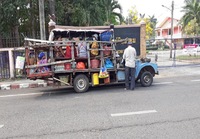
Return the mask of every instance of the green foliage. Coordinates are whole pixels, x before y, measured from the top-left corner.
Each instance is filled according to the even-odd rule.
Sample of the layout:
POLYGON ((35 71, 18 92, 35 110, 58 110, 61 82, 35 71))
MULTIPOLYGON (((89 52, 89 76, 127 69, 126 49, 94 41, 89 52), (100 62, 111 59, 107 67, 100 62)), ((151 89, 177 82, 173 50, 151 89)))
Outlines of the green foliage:
POLYGON ((200 33, 200 28, 197 23, 196 20, 191 20, 184 28, 184 32, 185 34, 194 36, 200 33))
POLYGON ((127 24, 140 24, 141 21, 144 21, 146 25, 146 39, 150 39, 155 37, 155 33, 154 31, 156 24, 157 19, 154 16, 153 14, 153 16, 145 17, 145 14, 139 14, 136 8, 137 7, 131 7, 133 8, 129 9, 129 13, 128 17, 126 21, 127 24))
POLYGON ((200 25, 200 4, 199 0, 189 0, 185 1, 185 3, 186 4, 183 8, 182 12, 184 12, 184 16, 182 17, 181 22, 183 26, 184 31, 191 34, 191 35, 193 34, 197 34, 199 33, 199 29, 198 28, 200 25), (194 27, 194 28, 193 32, 191 29, 190 31, 187 29, 190 29, 191 23, 194 27), (194 23, 195 22, 197 23, 194 23))
MULTIPOLYGON (((118 24, 122 21, 121 6, 117 0, 55 0, 55 7, 56 23, 61 25, 76 26, 102 25, 113 23, 111 24, 118 24), (116 9, 119 9, 120 13, 116 12, 116 9)), ((29 32, 33 38, 33 36, 37 37, 36 35, 39 30, 39 7, 38 0, 0 0, 0 29, 1 35, 5 36, 9 36, 10 33, 17 32, 29 32)), ((44 1, 45 10, 45 14, 46 30, 47 30, 49 19, 48 15, 50 14, 50 9, 49 0, 44 1)))
POLYGON ((181 60, 195 60, 200 59, 200 56, 198 55, 180 55, 176 57, 176 59, 181 60))
POLYGON ((22 25, 24 21, 27 16, 27 6, 26 8, 27 1, 23 1, 23 2, 19 0, 14 0, 16 1, 10 0, 2 1, 1 0, 0 7, 0 21, 1 19, 0 26, 0 30, 2 33, 2 35, 7 36, 5 35, 9 32, 7 31, 12 31, 14 27, 19 26, 21 23, 22 25))

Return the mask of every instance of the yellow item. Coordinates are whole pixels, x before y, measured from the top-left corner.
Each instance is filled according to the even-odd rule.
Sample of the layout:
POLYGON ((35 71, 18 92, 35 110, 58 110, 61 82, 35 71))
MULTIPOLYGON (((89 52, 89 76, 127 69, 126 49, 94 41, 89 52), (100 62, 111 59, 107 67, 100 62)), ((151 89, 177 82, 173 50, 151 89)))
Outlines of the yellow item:
POLYGON ((99 83, 98 73, 93 73, 92 77, 93 85, 98 85, 99 83))
MULTIPOLYGON (((95 40, 92 44, 91 48, 94 49, 98 49, 98 44, 95 40)), ((91 54, 95 56, 99 55, 98 54, 98 50, 91 50, 91 54)))

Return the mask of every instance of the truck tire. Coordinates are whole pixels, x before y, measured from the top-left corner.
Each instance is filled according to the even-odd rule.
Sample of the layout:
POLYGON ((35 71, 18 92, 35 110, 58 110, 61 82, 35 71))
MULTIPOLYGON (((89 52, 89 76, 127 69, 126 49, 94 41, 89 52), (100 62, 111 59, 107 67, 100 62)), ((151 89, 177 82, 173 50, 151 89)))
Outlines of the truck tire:
POLYGON ((82 93, 87 91, 89 87, 89 80, 87 76, 83 74, 80 74, 76 76, 73 82, 73 86, 75 91, 78 93, 82 93))
POLYGON ((143 87, 147 87, 151 86, 151 85, 153 81, 153 77, 151 73, 147 71, 146 71, 142 73, 140 78, 140 82, 143 87))

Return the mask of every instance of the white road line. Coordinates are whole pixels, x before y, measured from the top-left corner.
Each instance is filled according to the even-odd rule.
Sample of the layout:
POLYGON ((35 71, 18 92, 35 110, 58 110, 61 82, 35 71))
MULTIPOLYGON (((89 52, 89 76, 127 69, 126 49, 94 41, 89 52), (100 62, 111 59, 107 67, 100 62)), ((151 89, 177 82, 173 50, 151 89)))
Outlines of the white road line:
POLYGON ((154 113, 158 112, 155 110, 148 110, 144 111, 133 112, 119 113, 111 114, 112 117, 123 116, 136 115, 143 114, 154 113))
POLYGON ((161 82, 159 83, 152 83, 155 84, 172 84, 174 82, 161 82))
POLYGON ((0 128, 4 127, 4 125, 0 125, 0 128))
POLYGON ((28 93, 26 94, 20 94, 12 95, 8 95, 0 96, 0 98, 13 97, 26 96, 37 95, 41 95, 45 93, 28 93))
POLYGON ((199 80, 191 80, 191 82, 200 82, 200 78, 199 80))

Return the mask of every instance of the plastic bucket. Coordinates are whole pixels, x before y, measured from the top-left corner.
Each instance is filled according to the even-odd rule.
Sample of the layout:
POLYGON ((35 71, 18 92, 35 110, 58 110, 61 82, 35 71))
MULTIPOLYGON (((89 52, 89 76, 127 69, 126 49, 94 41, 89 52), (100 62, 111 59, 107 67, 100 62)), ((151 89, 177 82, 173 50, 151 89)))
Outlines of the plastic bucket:
POLYGON ((106 56, 110 56, 111 54, 111 47, 105 46, 102 47, 106 50, 103 51, 105 57, 106 56))
POLYGON ((98 73, 93 73, 92 76, 93 85, 98 85, 99 84, 99 80, 98 73))
POLYGON ((71 63, 65 63, 65 70, 67 70, 71 69, 71 63))
POLYGON ((110 82, 110 76, 106 77, 108 78, 104 78, 104 82, 105 84, 109 84, 110 82))
POLYGON ((124 81, 125 79, 125 71, 118 71, 117 74, 118 81, 124 81))
POLYGON ((99 68, 99 63, 101 62, 97 59, 93 59, 89 62, 91 63, 91 68, 99 68))

